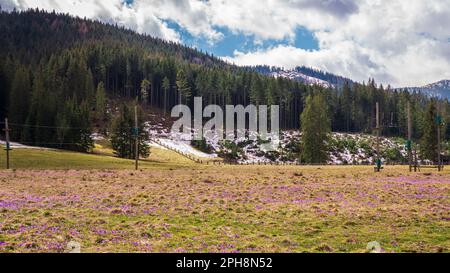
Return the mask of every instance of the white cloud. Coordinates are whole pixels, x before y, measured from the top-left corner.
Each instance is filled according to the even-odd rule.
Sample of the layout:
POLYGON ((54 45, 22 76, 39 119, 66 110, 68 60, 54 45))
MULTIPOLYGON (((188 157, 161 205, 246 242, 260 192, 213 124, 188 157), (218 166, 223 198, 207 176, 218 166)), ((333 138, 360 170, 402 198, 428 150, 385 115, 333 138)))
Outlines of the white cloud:
POLYGON ((174 30, 168 27, 162 18, 158 17, 156 13, 146 8, 142 7, 138 9, 136 7, 127 5, 120 0, 57 0, 0 0, 0 5, 3 7, 5 3, 5 9, 10 10, 14 7, 20 10, 25 10, 31 8, 37 8, 52 11, 67 13, 75 16, 84 17, 92 19, 97 19, 104 22, 121 25, 137 31, 141 33, 149 34, 156 37, 179 42, 180 40, 179 34, 174 30))
POLYGON ((1 6, 3 10, 9 11, 14 9, 16 7, 16 3, 15 0, 0 0, 0 6, 1 6))
POLYGON ((271 39, 280 40, 287 38, 293 39, 295 36, 295 30, 300 26, 313 30, 326 29, 330 26, 337 25, 341 23, 354 13, 358 11, 358 6, 354 0, 287 0, 283 1, 275 0, 248 0, 244 1, 236 0, 210 0, 207 5, 211 18, 211 22, 216 25, 225 26, 235 32, 240 32, 246 34, 254 35, 257 40, 271 39))
MULTIPOLYGON (((450 28, 450 15, 450 0, 420 1, 422 0, 410 1, 394 0, 389 2, 379 1, 355 1, 353 8, 349 8, 346 14, 341 13, 337 15, 323 10, 320 12, 308 11, 304 17, 302 12, 296 15, 303 18, 282 19, 288 22, 294 22, 293 25, 304 26, 312 30, 319 43, 319 50, 313 51, 307 51, 287 45, 283 45, 247 53, 236 51, 234 56, 224 58, 232 62, 245 65, 264 64, 292 67, 299 65, 312 66, 362 81, 372 77, 385 84, 389 83, 395 86, 410 86, 421 85, 450 77, 450 28)), ((285 26, 274 25, 272 31, 280 35, 285 32, 285 26)), ((286 17, 295 17, 292 12, 286 11, 286 17)), ((264 6, 258 8, 265 10, 264 6)))
POLYGON ((132 6, 137 12, 144 15, 153 14, 159 18, 166 20, 170 20, 175 22, 192 34, 192 35, 197 37, 202 36, 211 41, 216 41, 222 39, 222 34, 214 29, 210 20, 206 7, 206 3, 202 1, 174 0, 153 0, 149 1, 143 0, 135 0, 132 6))
POLYGON ((266 64, 272 66, 281 66, 287 69, 302 65, 316 68, 352 78, 353 79, 367 80, 370 75, 379 75, 388 80, 388 82, 392 82, 393 78, 389 75, 385 73, 386 67, 373 62, 366 50, 357 46, 351 42, 342 42, 339 46, 335 46, 327 49, 317 50, 306 50, 287 45, 280 45, 267 49, 246 53, 235 51, 233 57, 223 57, 226 61, 241 65, 249 65, 266 64))
POLYGON ((296 28, 303 27, 312 32, 319 44, 319 50, 309 51, 293 47, 293 43, 243 53, 237 48, 234 56, 229 56, 225 58, 239 64, 267 64, 288 67, 303 65, 316 67, 361 81, 371 77, 385 84, 390 83, 395 86, 420 85, 450 77, 450 4, 450 0, 414 0, 410 1, 398 0, 387 1, 375 0, 234 0, 166 0, 134 0, 133 4, 127 6, 120 0, 0 0, 1 7, 9 9, 16 7, 23 9, 34 7, 65 12, 82 17, 87 17, 120 24, 140 32, 175 41, 180 41, 180 35, 173 29, 168 26, 167 21, 174 21, 195 37, 202 37, 213 43, 220 41, 224 35, 216 27, 224 27, 235 33, 247 35, 254 38, 253 43, 257 47, 267 40, 286 40, 295 41, 296 28))

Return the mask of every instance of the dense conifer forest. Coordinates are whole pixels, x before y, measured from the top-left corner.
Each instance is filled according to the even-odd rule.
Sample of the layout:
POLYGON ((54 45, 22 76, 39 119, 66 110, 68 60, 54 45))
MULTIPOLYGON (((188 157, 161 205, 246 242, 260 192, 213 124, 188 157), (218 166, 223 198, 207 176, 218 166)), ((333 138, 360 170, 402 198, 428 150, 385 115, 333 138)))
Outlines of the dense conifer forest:
MULTIPOLYGON (((369 79, 366 83, 344 82, 341 77, 335 77, 340 87, 333 89, 306 85, 300 82, 287 79, 265 76, 253 68, 235 66, 207 53, 175 43, 139 34, 124 28, 62 14, 52 13, 36 10, 31 10, 24 12, 0 12, 0 120, 8 116, 12 129, 12 140, 28 144, 62 148, 79 151, 89 151, 92 146, 91 133, 99 130, 96 125, 112 124, 112 118, 108 117, 108 99, 138 100, 143 106, 157 108, 169 113, 172 106, 181 103, 192 104, 194 96, 202 96, 205 104, 216 104, 222 106, 229 104, 280 105, 280 126, 284 129, 297 129, 301 127, 301 117, 308 94, 321 93, 325 99, 324 106, 333 131, 371 133, 375 124, 375 103, 379 101, 383 128, 382 134, 388 136, 407 136, 406 104, 410 101, 413 115, 414 138, 421 138, 424 130, 428 130, 425 122, 430 114, 430 99, 418 93, 413 94, 377 84, 374 79, 369 79)), ((450 106, 448 101, 434 101, 432 109, 439 109, 444 121, 450 119, 450 106)), ((447 127, 444 137, 449 138, 450 131, 447 127)), ((335 76, 321 73, 329 78, 335 76)))

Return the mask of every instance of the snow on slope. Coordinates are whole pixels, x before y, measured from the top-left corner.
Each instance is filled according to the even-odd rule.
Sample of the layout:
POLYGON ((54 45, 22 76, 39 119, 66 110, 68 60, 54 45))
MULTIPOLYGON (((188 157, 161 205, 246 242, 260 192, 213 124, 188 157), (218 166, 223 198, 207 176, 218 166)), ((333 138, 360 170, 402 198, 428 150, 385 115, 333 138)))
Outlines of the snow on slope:
MULTIPOLYGON (((328 143, 329 147, 328 157, 329 156, 328 164, 338 165, 345 164, 354 164, 358 165, 373 164, 375 157, 375 147, 376 139, 373 135, 333 133, 331 137, 331 141, 328 143)), ((273 152, 265 152, 258 148, 257 143, 246 140, 245 142, 235 142, 238 146, 242 146, 243 154, 237 161, 241 163, 250 164, 267 163, 274 162, 294 163, 298 162, 298 144, 301 140, 301 134, 297 131, 283 131, 281 134, 281 142, 278 150, 273 152)), ((386 138, 381 138, 382 161, 383 163, 400 161, 406 157, 407 153, 404 147, 404 141, 399 139, 394 140, 386 138)))
MULTIPOLYGON (((301 140, 301 134, 297 131, 285 131, 281 132, 279 148, 275 151, 266 151, 261 148, 257 141, 253 141, 246 138, 235 139, 227 144, 216 136, 209 137, 207 133, 205 139, 213 152, 209 154, 199 151, 191 145, 192 134, 176 133, 172 133, 160 123, 155 125, 147 124, 151 140, 165 147, 198 157, 205 158, 216 158, 220 155, 228 154, 232 152, 230 145, 235 147, 239 152, 236 161, 243 164, 286 163, 294 163, 298 162, 298 144, 301 140)), ((373 135, 355 134, 333 133, 329 145, 330 147, 328 164, 334 164, 338 165, 343 164, 373 164, 375 157, 375 145, 376 139, 373 135)), ((404 141, 400 139, 381 138, 382 161, 385 163, 392 162, 400 162, 406 158, 407 153, 404 147, 404 141)))
POLYGON ((190 141, 185 141, 174 138, 175 139, 159 138, 158 138, 154 140, 156 140, 158 144, 162 145, 164 147, 170 148, 170 149, 182 152, 183 153, 190 154, 190 155, 202 158, 217 158, 217 154, 207 154, 196 149, 190 145, 190 141))
POLYGON ((149 145, 159 146, 191 155, 196 157, 205 158, 215 158, 219 157, 215 153, 209 154, 202 152, 191 146, 191 142, 192 136, 189 134, 177 133, 173 133, 161 123, 152 124, 148 121, 145 125, 149 134, 150 138, 149 145))
MULTIPOLYGON (((15 142, 10 142, 10 148, 15 149, 41 149, 48 150, 49 148, 35 146, 31 146, 25 145, 15 142)), ((0 145, 6 146, 6 142, 2 140, 0 140, 0 145)))
MULTIPOLYGON (((267 151, 262 148, 258 140, 253 141, 246 138, 239 138, 232 141, 225 141, 214 135, 209 132, 205 133, 206 144, 210 147, 211 153, 206 153, 198 150, 191 145, 192 133, 177 133, 171 132, 170 127, 172 123, 160 116, 155 115, 148 119, 150 120, 145 124, 150 136, 150 145, 160 145, 164 147, 197 157, 204 158, 214 158, 221 157, 226 158, 231 155, 233 159, 240 163, 248 164, 269 163, 294 163, 298 162, 300 150, 301 135, 298 130, 280 131, 280 142, 276 151, 267 151)), ((328 155, 329 159, 328 164, 357 164, 362 165, 369 164, 373 164, 376 154, 376 137, 372 135, 362 134, 332 133, 331 141, 328 143, 329 149, 328 155)), ((397 163, 406 162, 407 153, 405 149, 405 140, 400 138, 387 138, 381 137, 381 145, 382 161, 385 163, 397 163)))
POLYGON ((300 81, 310 85, 317 85, 328 88, 333 88, 334 86, 328 82, 320 79, 309 76, 295 70, 278 70, 280 71, 275 71, 270 74, 272 76, 276 78, 279 77, 288 78, 288 79, 300 81))

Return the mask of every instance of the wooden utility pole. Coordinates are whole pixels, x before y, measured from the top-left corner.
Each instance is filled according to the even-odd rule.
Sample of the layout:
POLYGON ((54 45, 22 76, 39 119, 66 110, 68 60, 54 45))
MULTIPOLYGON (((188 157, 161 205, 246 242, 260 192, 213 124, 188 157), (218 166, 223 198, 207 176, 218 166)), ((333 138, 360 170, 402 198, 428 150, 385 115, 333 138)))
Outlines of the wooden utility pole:
POLYGON ((441 136, 440 129, 440 124, 439 124, 437 129, 438 145, 438 171, 441 171, 441 139, 440 134, 441 136))
POLYGON ((441 162, 441 127, 442 119, 440 115, 440 108, 438 104, 437 109, 436 123, 437 125, 437 140, 438 164, 438 171, 441 171, 442 167, 441 162))
POLYGON ((377 141, 376 148, 377 157, 376 162, 376 166, 375 170, 380 173, 381 167, 380 146, 380 130, 381 130, 380 126, 380 122, 379 118, 380 118, 379 108, 379 104, 380 103, 376 102, 376 137, 377 141))
POLYGON ((9 132, 10 130, 8 124, 8 120, 9 119, 5 118, 5 126, 4 131, 5 131, 6 149, 5 147, 6 155, 6 169, 9 169, 10 167, 10 153, 9 153, 11 149, 10 146, 10 141, 9 132))
POLYGON ((414 172, 416 172, 418 168, 419 172, 420 172, 420 167, 418 163, 417 149, 417 145, 415 145, 414 148, 414 172))
POLYGON ((138 126, 137 109, 137 105, 135 105, 135 126, 134 130, 135 140, 135 170, 138 170, 139 151, 139 147, 138 134, 139 134, 138 129, 139 131, 138 126))
POLYGON ((408 132, 407 147, 409 166, 409 171, 412 172, 412 164, 413 166, 412 159, 412 123, 411 112, 410 103, 408 100, 407 107, 407 114, 408 132))

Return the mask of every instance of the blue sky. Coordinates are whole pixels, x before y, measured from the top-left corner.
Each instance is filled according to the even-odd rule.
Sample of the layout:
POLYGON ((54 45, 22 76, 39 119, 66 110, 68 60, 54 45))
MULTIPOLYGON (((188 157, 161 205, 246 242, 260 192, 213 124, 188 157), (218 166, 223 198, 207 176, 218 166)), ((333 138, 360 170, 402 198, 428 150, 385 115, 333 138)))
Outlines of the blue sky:
POLYGON ((280 45, 291 45, 297 48, 308 50, 319 50, 318 42, 314 35, 314 33, 303 27, 297 27, 295 30, 295 39, 292 40, 287 38, 281 40, 269 39, 258 42, 254 35, 244 34, 240 32, 235 32, 231 31, 225 27, 214 27, 214 29, 223 34, 223 38, 213 43, 203 36, 196 37, 191 34, 174 21, 167 20, 166 22, 169 27, 175 30, 180 36, 182 43, 213 54, 216 56, 232 56, 236 50, 242 52, 251 52, 257 50, 263 50, 280 45))
MULTIPOLYGON (((212 54, 216 56, 232 56, 236 50, 240 52, 251 52, 257 50, 263 50, 280 45, 290 45, 307 50, 318 50, 319 48, 317 39, 315 37, 313 32, 304 27, 299 26, 294 31, 295 39, 285 38, 280 40, 274 39, 261 40, 256 39, 255 35, 249 34, 245 34, 241 32, 231 31, 227 28, 214 26, 213 29, 223 34, 223 38, 213 43, 203 36, 197 37, 193 35, 186 29, 181 26, 176 22, 172 20, 163 20, 167 25, 170 28, 177 32, 183 44, 187 45, 212 54)), ((123 3, 132 6, 134 1, 135 0, 123 0, 123 3)))
POLYGON ((37 8, 51 11, 55 11, 121 25, 142 33, 192 46, 239 65, 254 65, 261 64, 290 68, 304 65, 347 77, 361 82, 373 77, 378 83, 389 84, 394 87, 420 86, 450 77, 450 0, 419 0, 411 1, 397 0, 383 1, 359 0, 172 0, 0 0, 0 4, 4 10, 37 8))

